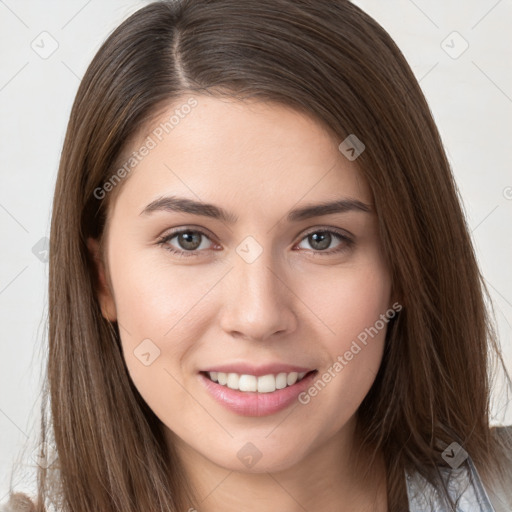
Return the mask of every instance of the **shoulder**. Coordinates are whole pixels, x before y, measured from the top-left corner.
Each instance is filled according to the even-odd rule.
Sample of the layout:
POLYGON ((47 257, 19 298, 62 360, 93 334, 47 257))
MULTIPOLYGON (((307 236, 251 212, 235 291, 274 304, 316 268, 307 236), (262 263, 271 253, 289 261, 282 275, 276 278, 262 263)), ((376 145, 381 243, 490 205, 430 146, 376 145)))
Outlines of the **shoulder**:
POLYGON ((492 480, 486 483, 489 497, 496 512, 510 512, 512 509, 512 425, 506 426, 492 427, 491 431, 494 437, 503 445, 503 449, 500 462, 501 466, 501 474, 492 478, 492 480))
POLYGON ((457 510, 463 510, 469 512, 498 512, 493 506, 489 496, 486 492, 469 458, 467 463, 456 468, 438 467, 440 480, 434 485, 418 473, 406 474, 407 490, 410 512, 424 512, 428 511, 445 512, 452 510, 449 501, 457 504, 457 510))
POLYGON ((439 466, 439 475, 441 479, 437 485, 433 485, 417 473, 410 474, 406 472, 406 481, 410 512, 418 512, 427 510, 444 511, 450 509, 445 499, 443 488, 450 498, 458 503, 462 510, 474 512, 512 512, 512 426, 491 428, 491 433, 502 448, 499 464, 496 464, 495 469, 500 468, 499 474, 482 479, 469 454, 466 463, 453 467, 439 466))
POLYGON ((34 503, 30 497, 24 493, 16 492, 9 495, 9 501, 4 503, 0 503, 0 512, 35 512, 36 509, 34 503))

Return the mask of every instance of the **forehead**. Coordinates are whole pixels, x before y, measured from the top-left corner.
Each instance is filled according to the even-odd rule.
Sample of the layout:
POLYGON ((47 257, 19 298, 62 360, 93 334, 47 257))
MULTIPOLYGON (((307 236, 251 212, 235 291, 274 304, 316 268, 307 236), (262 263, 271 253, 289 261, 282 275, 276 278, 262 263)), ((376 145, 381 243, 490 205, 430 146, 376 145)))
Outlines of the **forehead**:
POLYGON ((270 102, 246 101, 198 95, 187 95, 169 105, 167 109, 149 123, 127 147, 123 156, 127 160, 136 158, 116 201, 127 207, 140 210, 148 203, 163 195, 179 195, 193 199, 226 204, 226 209, 243 211, 252 208, 266 211, 288 209, 297 203, 350 197, 369 203, 372 199, 369 190, 355 163, 345 158, 338 149, 340 141, 319 122, 307 115, 284 105, 270 102))

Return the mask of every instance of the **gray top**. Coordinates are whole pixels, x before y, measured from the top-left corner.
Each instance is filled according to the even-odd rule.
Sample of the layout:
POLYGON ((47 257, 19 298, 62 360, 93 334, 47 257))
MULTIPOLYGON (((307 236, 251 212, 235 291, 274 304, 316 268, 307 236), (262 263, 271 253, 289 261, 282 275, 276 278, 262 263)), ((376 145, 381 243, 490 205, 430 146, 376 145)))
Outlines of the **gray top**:
MULTIPOLYGON (((470 457, 466 453, 466 460, 460 466, 452 468, 448 467, 439 468, 441 475, 449 495, 455 501, 457 512, 512 512, 512 477, 510 488, 506 489, 496 485, 492 490, 486 489, 470 457)), ((452 512, 449 506, 435 487, 418 474, 412 475, 406 472, 406 485, 410 512, 452 512)))

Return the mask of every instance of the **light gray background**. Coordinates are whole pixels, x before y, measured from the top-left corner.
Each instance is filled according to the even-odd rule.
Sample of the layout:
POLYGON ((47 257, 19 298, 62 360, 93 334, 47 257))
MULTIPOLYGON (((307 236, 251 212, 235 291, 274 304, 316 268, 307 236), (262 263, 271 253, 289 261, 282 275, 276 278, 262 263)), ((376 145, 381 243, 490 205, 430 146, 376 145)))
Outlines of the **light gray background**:
MULTIPOLYGON (((0 321, 3 326, 0 353, 0 503, 7 490, 9 469, 22 446, 35 445, 39 423, 39 398, 46 326, 48 264, 44 262, 44 237, 48 236, 52 196, 61 147, 71 106, 81 77, 103 40, 124 18, 148 2, 121 0, 88 0, 56 1, 0 0, 0 168, 1 176, 0 199, 1 260, 0 271, 0 321)), ((463 198, 483 274, 492 293, 502 344, 508 367, 512 370, 512 181, 511 163, 512 75, 512 2, 508 0, 435 1, 417 0, 357 0, 357 4, 384 26, 404 53, 421 84, 439 128, 463 198)), ((495 423, 512 423, 512 412, 503 417, 504 398, 494 407, 495 423)), ((31 448, 25 453, 30 464, 31 448)))

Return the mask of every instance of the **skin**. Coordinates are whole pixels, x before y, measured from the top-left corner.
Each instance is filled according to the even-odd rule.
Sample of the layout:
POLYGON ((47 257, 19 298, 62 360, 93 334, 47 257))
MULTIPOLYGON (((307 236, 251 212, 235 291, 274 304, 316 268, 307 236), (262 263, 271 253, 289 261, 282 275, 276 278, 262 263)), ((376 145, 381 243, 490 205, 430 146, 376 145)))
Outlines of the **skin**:
MULTIPOLYGON (((141 395, 166 427, 167 440, 174 443, 200 498, 199 512, 284 510, 291 511, 386 511, 385 471, 381 457, 369 464, 367 452, 354 453, 360 447, 355 413, 372 384, 382 360, 385 327, 306 405, 296 403, 280 412, 262 417, 242 417, 218 404, 199 383, 198 371, 218 364, 245 360, 255 363, 288 362, 325 372, 363 330, 373 325, 392 305, 390 273, 383 259, 375 214, 356 210, 289 223, 285 217, 292 208, 350 197, 371 205, 372 195, 356 164, 339 153, 337 140, 312 118, 282 105, 195 96, 199 104, 139 163, 122 184, 108 213, 104 260, 99 257, 97 241, 89 239, 89 248, 97 259, 100 278, 99 298, 104 317, 119 323, 124 356, 129 373, 141 395), (153 200, 172 195, 213 203, 239 216, 235 224, 184 212, 157 211, 139 214, 153 200), (186 251, 177 236, 163 244, 157 242, 174 228, 198 229, 207 232, 194 256, 180 258, 165 247, 186 251), (353 237, 350 245, 334 236, 327 250, 306 236, 317 228, 337 229, 353 237), (260 257, 248 264, 235 250, 247 236, 252 236, 263 249, 260 257), (133 353, 144 339, 151 339, 161 354, 147 367, 133 353), (263 455, 252 468, 246 468, 236 455, 250 441, 263 455), (341 253, 324 254, 342 247, 341 253), (363 478, 370 464, 372 474, 363 478)), ((129 147, 127 153, 137 150, 151 131, 146 129, 129 147)), ((188 96, 154 121, 155 126, 167 119, 188 96)))

